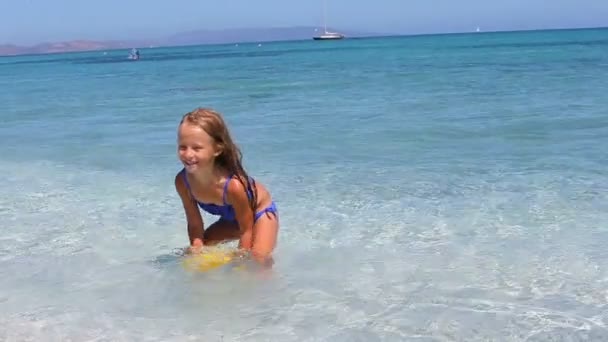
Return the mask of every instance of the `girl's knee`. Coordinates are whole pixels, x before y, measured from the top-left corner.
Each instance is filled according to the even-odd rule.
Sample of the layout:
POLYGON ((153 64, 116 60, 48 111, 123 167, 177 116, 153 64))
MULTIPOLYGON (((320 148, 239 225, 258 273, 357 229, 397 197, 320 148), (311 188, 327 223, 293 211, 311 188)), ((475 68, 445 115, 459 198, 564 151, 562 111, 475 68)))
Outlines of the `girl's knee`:
POLYGON ((262 266, 265 267, 272 267, 274 263, 274 260, 270 252, 261 252, 253 250, 252 249, 251 254, 252 259, 262 266))

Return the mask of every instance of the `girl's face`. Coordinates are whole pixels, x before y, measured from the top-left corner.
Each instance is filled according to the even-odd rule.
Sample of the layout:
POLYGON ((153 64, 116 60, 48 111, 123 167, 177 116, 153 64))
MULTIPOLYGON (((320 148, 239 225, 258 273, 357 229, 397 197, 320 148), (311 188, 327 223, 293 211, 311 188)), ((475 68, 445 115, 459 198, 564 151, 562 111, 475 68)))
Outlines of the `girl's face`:
POLYGON ((221 154, 221 151, 212 137, 205 132, 202 128, 196 125, 185 122, 179 126, 178 135, 178 156, 185 168, 186 172, 190 173, 194 173, 201 170, 212 170, 215 158, 221 154))

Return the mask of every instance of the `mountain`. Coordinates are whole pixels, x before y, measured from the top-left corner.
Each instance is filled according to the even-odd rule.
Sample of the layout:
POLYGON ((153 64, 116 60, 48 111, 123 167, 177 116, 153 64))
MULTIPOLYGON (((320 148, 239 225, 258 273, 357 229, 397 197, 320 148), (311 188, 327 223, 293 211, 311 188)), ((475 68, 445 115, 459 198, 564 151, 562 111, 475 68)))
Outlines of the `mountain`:
MULTIPOLYGON (((163 38, 137 41, 121 40, 103 41, 83 40, 43 43, 31 46, 19 46, 11 44, 0 45, 0 56, 31 54, 40 54, 85 51, 120 49, 136 47, 159 46, 177 46, 211 44, 258 42, 296 40, 310 40, 315 33, 316 27, 300 26, 302 27, 268 28, 247 28, 216 30, 201 30, 182 32, 163 38)), ((362 37, 386 35, 376 33, 335 30, 345 34, 347 38, 352 37, 362 37)))
POLYGON ((87 51, 113 49, 126 48, 131 48, 134 42, 120 41, 101 41, 79 40, 75 40, 73 41, 43 43, 31 46, 18 46, 10 44, 6 45, 0 45, 0 56, 31 54, 43 54, 69 52, 87 51))

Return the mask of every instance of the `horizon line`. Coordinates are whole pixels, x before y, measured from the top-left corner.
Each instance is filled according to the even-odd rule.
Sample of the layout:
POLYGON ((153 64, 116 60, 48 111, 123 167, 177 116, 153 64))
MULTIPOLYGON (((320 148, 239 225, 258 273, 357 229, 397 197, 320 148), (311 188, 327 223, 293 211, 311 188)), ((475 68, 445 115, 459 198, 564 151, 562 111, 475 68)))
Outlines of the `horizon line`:
MULTIPOLYGON (((390 33, 370 32, 367 30, 349 28, 336 31, 354 31, 379 37, 402 36, 445 35, 467 33, 482 33, 515 32, 542 31, 567 30, 605 29, 608 27, 608 26, 578 26, 576 27, 562 27, 540 28, 516 29, 503 29, 477 32, 475 31, 456 31, 434 32, 404 33, 390 33)), ((80 38, 71 38, 73 39, 53 40, 48 40, 30 44, 24 44, 9 42, 0 43, 0 46, 33 47, 45 44, 56 44, 81 41, 92 42, 128 42, 149 41, 167 39, 165 38, 146 38, 134 39, 126 38, 104 39, 80 38)), ((239 27, 219 29, 196 29, 180 31, 168 34, 166 37, 170 37, 179 34, 201 32, 225 32, 229 31, 266 30, 294 29, 299 28, 318 28, 317 26, 305 25, 295 25, 291 26, 270 26, 266 27, 262 26, 258 27, 254 26, 248 27, 239 27)), ((259 42, 265 42, 263 39, 259 42)), ((236 41, 234 43, 241 43, 236 41)))
MULTIPOLYGON (((347 36, 345 40, 402 37, 438 36, 455 35, 508 33, 527 32, 550 31, 566 31, 608 29, 608 26, 588 26, 584 27, 566 27, 523 29, 495 30, 487 31, 455 31, 420 33, 368 33, 364 35, 347 36)), ((301 39, 282 39, 251 41, 234 41, 219 43, 168 44, 152 45, 139 48, 139 49, 160 48, 172 48, 202 46, 208 46, 233 44, 262 43, 295 42, 307 41, 310 39, 301 39)), ((0 43, 0 47, 5 46, 10 46, 18 48, 34 48, 41 45, 50 44, 58 44, 75 42, 108 43, 112 42, 117 43, 142 43, 148 40, 152 41, 154 39, 142 39, 138 40, 120 39, 99 40, 93 39, 69 39, 71 40, 51 41, 46 41, 30 45, 19 45, 12 43, 0 43)), ((122 50, 128 48, 114 47, 96 48, 79 50, 48 52, 8 54, 6 55, 0 54, 0 58, 5 57, 29 56, 46 55, 68 53, 83 53, 103 50, 106 51, 113 51, 122 50)), ((200 31, 223 31, 236 30, 259 29, 303 28, 313 27, 317 26, 290 26, 286 27, 234 28, 227 29, 211 30, 204 29, 187 31, 181 31, 184 33, 190 33, 200 31)))

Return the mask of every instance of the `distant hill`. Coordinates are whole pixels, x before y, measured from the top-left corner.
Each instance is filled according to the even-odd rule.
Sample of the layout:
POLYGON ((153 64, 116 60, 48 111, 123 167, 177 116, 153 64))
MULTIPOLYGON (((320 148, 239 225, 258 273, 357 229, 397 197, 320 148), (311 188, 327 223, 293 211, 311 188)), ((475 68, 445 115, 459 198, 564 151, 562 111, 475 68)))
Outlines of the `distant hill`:
POLYGON ((0 45, 0 56, 31 54, 42 54, 68 52, 87 51, 124 48, 130 48, 133 46, 133 42, 121 41, 100 41, 78 40, 74 40, 74 41, 43 43, 31 46, 0 45))
MULTIPOLYGON (((19 46, 11 44, 0 45, 0 56, 31 54, 39 54, 116 49, 137 47, 158 46, 173 46, 251 42, 285 41, 290 40, 307 40, 317 33, 314 27, 303 26, 303 27, 268 28, 248 28, 217 30, 200 30, 178 33, 165 38, 137 41, 121 40, 107 41, 77 40, 61 42, 42 43, 32 46, 19 46)), ((381 36, 385 34, 349 31, 344 31, 333 28, 329 30, 344 33, 347 38, 352 37, 381 36)))

